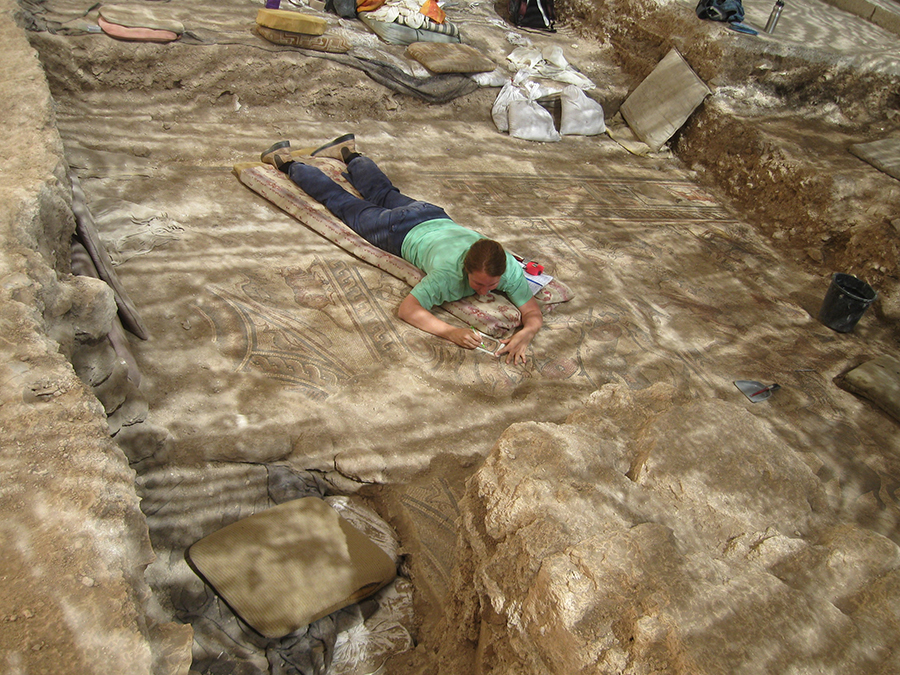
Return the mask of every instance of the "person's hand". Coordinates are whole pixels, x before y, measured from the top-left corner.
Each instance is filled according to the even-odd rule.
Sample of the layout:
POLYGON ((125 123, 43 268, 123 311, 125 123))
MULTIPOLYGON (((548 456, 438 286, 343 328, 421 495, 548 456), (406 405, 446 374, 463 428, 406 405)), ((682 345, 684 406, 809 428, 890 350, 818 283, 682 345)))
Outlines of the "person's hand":
POLYGON ((520 307, 522 329, 508 339, 500 341, 505 345, 496 352, 497 356, 507 353, 506 363, 509 364, 511 360, 514 365, 520 362, 524 365, 527 361, 525 353, 531 341, 543 325, 543 317, 539 306, 533 297, 520 307))
POLYGON ((482 343, 481 336, 471 329, 461 328, 454 328, 447 337, 458 346, 468 349, 475 349, 482 343))
POLYGON ((525 330, 521 330, 510 338, 501 341, 504 346, 495 353, 498 357, 505 353, 507 354, 506 361, 508 365, 511 361, 514 365, 520 363, 525 364, 527 360, 525 353, 533 335, 529 332, 525 330))

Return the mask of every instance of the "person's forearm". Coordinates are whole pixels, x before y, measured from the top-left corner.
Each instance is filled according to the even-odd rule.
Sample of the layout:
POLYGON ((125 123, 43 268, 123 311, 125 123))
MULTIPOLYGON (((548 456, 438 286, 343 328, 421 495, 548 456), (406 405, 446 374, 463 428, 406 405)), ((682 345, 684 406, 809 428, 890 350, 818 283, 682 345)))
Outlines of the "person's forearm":
POLYGON ((459 346, 470 349, 480 345, 480 338, 471 330, 457 328, 436 317, 422 306, 414 296, 410 295, 402 301, 398 311, 398 315, 400 319, 421 330, 453 342, 459 346))
POLYGON ((520 312, 522 327, 520 331, 529 335, 529 338, 534 337, 541 328, 543 324, 543 315, 537 302, 532 298, 520 308, 520 312))
POLYGON ((430 312, 422 307, 410 294, 401 304, 398 311, 398 315, 402 320, 419 329, 442 338, 448 339, 449 334, 453 327, 436 317, 430 312))
POLYGON ((528 332, 532 337, 538 333, 543 324, 543 316, 539 309, 536 311, 522 314, 522 332, 528 332))

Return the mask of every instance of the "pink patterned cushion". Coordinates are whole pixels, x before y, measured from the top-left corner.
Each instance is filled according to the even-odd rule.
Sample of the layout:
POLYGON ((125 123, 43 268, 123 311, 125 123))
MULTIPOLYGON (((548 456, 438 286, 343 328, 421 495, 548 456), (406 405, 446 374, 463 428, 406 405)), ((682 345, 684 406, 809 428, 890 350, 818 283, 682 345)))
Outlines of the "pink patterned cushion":
POLYGON ((167 30, 137 27, 130 27, 121 25, 107 21, 102 16, 98 18, 98 23, 104 33, 110 36, 121 40, 165 43, 174 41, 178 39, 179 35, 172 31, 167 30))
MULTIPOLYGON (((353 255, 414 286, 425 276, 423 272, 403 259, 375 247, 350 229, 318 202, 304 192, 286 176, 268 164, 236 165, 235 172, 241 182, 307 226, 353 255)), ((441 305, 444 309, 466 324, 495 337, 505 337, 511 334, 520 323, 520 311, 504 296, 496 294, 473 296, 441 305)), ((569 300, 574 296, 566 286, 554 280, 535 296, 543 311, 547 311, 552 305, 569 300)), ((359 195, 342 174, 346 166, 338 160, 327 158, 304 158, 305 162, 316 165, 350 192, 359 195)))

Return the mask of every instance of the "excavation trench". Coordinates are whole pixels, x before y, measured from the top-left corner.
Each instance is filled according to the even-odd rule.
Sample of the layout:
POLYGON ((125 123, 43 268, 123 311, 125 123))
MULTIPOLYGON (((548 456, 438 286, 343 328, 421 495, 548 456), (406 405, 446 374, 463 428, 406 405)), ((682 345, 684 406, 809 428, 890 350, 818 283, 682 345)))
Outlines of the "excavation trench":
MULTIPOLYGON (((861 99, 848 85, 835 86, 841 106, 822 110, 813 94, 797 93, 793 110, 779 103, 781 129, 771 126, 773 108, 714 96, 673 141, 677 156, 636 157, 605 136, 537 145, 498 133, 489 116, 497 88, 482 88, 436 105, 393 90, 346 63, 265 44, 245 27, 252 6, 235 0, 202 17, 220 39, 164 45, 116 42, 100 35, 28 34, 47 74, 68 166, 77 176, 120 277, 146 324, 150 339, 127 338, 142 384, 106 395, 118 414, 113 430, 133 469, 156 560, 147 567, 149 621, 193 625, 192 669, 201 672, 315 671, 309 650, 327 651, 335 672, 360 672, 394 656, 391 672, 416 672, 438 652, 451 673, 529 652, 506 642, 493 617, 478 565, 501 564, 524 580, 542 557, 534 519, 563 522, 580 508, 561 487, 556 502, 503 535, 523 546, 493 559, 478 548, 480 499, 504 488, 502 457, 516 454, 497 440, 546 460, 560 486, 567 482, 564 458, 549 451, 587 440, 635 483, 669 428, 706 435, 695 447, 745 448, 731 432, 748 414, 747 402, 731 381, 742 378, 778 381, 783 387, 771 406, 748 411, 770 448, 791 458, 775 465, 809 489, 794 496, 814 515, 784 516, 799 541, 812 541, 837 522, 898 541, 896 421, 833 385, 833 379, 871 355, 895 351, 897 253, 892 179, 831 152, 820 161, 843 172, 827 182, 811 163, 798 127, 821 124, 823 148, 865 137, 860 129, 881 114, 851 105, 861 99), (444 205, 457 220, 497 239, 578 289, 576 298, 550 312, 525 366, 512 366, 418 332, 396 318, 396 307, 409 290, 405 283, 355 259, 241 185, 230 170, 279 139, 314 146, 347 131, 406 193, 444 205), (185 550, 215 530, 288 499, 308 494, 343 496, 374 511, 395 529, 400 547, 400 580, 374 603, 339 614, 320 632, 274 644, 248 630, 187 565, 185 550), (840 338, 814 320, 832 266, 868 276, 883 300, 852 336, 840 338), (498 475, 493 483, 483 473, 486 456, 498 475)), ((749 53, 724 68, 720 42, 686 39, 708 33, 675 7, 675 30, 647 24, 639 32, 610 31, 607 17, 529 40, 562 46, 569 60, 598 85, 594 95, 611 115, 667 48, 678 46, 707 81, 762 71, 757 91, 772 91, 777 53, 749 53)), ((483 9, 472 9, 470 31, 476 44, 499 63, 511 46, 483 9)), ((741 493, 742 486, 720 476, 705 483, 711 503, 741 493)), ((875 70, 862 98, 875 108, 891 69, 875 70)), ((847 66, 793 55, 811 74, 830 68, 848 82, 847 66)), ((109 354, 81 350, 73 359, 83 375, 109 354)), ((564 9, 570 17, 590 16, 577 2, 564 9)), ((558 540, 582 541, 575 525, 558 540)), ((746 511, 779 510, 768 500, 746 511)), ((500 511, 522 496, 513 487, 500 511)))

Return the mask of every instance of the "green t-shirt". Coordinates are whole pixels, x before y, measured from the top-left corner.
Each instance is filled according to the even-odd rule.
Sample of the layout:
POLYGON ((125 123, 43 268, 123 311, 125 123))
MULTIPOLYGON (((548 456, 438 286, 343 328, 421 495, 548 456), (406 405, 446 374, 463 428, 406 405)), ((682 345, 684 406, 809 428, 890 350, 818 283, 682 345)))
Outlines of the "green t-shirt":
MULTIPOLYGON (((412 229, 404 239, 401 252, 403 258, 427 274, 410 292, 426 310, 449 301, 454 301, 474 294, 474 290, 469 286, 467 276, 463 271, 463 261, 471 245, 484 237, 480 234, 459 225, 449 219, 436 219, 421 223, 412 229)), ((533 297, 521 267, 511 255, 507 253, 507 266, 497 289, 504 294, 519 308, 533 297)))

